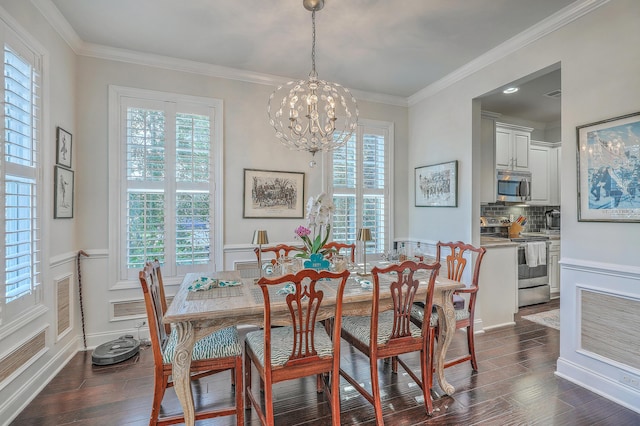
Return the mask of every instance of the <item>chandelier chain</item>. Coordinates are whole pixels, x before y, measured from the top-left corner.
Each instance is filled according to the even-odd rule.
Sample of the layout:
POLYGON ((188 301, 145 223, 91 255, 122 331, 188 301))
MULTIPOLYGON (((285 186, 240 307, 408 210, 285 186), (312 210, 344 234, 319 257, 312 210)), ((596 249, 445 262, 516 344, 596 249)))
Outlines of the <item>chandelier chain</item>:
POLYGON ((316 57, 315 53, 316 49, 316 34, 315 13, 316 13, 315 8, 312 12, 312 50, 311 54, 312 64, 312 69, 310 75, 310 76, 317 77, 316 67, 315 62, 316 57))

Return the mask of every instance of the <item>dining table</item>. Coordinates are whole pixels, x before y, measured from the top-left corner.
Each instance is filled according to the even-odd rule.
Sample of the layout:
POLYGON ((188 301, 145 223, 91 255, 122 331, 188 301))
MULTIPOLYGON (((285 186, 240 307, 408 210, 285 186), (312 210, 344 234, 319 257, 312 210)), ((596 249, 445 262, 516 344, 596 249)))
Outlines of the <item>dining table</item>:
MULTIPOLYGON (((190 367, 194 342, 214 332, 230 326, 250 325, 261 326, 264 318, 264 302, 262 292, 255 278, 243 278, 240 271, 219 271, 207 273, 187 273, 163 318, 164 323, 171 324, 177 334, 177 343, 172 367, 174 387, 184 413, 185 425, 194 425, 194 405, 190 382, 190 367), (206 278, 219 282, 219 286, 202 291, 194 291, 194 283, 206 278)), ((456 322, 452 296, 454 290, 465 286, 438 274, 435 282, 433 302, 440 318, 438 341, 434 356, 434 364, 439 387, 449 396, 456 390, 446 379, 444 373, 445 355, 453 337, 456 322)), ((363 277, 353 270, 345 287, 342 309, 343 315, 370 315, 372 303, 371 275, 363 277)), ((285 326, 289 321, 289 313, 283 292, 273 288, 269 295, 271 301, 272 323, 285 326)), ((334 315, 337 292, 337 284, 326 280, 319 285, 325 293, 321 311, 317 319, 328 319, 334 315)), ((390 289, 391 277, 380 275, 380 311, 392 309, 393 305, 390 289)), ((415 301, 425 297, 428 276, 418 277, 420 283, 415 301)), ((367 265, 383 267, 388 266, 389 262, 371 262, 367 265)))

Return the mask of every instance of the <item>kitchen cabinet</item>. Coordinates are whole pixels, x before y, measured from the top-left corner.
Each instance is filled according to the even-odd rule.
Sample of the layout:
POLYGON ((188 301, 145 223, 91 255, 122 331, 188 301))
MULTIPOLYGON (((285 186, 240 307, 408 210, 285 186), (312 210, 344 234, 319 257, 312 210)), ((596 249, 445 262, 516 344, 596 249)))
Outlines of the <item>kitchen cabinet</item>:
POLYGON ((560 239, 555 240, 551 239, 549 247, 549 260, 548 269, 550 289, 551 297, 554 298, 559 297, 560 289, 560 271, 559 267, 560 251, 560 239))
POLYGON ((481 158, 481 182, 480 201, 482 204, 495 203, 496 199, 496 179, 495 156, 495 137, 496 133, 495 118, 483 112, 481 122, 481 148, 480 152, 481 158))
POLYGON ((529 171, 529 158, 530 144, 532 128, 496 122, 495 150, 495 156, 496 160, 495 165, 496 169, 504 169, 522 171, 529 171))
POLYGON ((529 204, 534 205, 560 205, 560 193, 559 189, 560 185, 559 176, 559 148, 548 143, 536 141, 531 141, 529 156, 529 168, 532 175, 531 180, 531 199, 529 204))

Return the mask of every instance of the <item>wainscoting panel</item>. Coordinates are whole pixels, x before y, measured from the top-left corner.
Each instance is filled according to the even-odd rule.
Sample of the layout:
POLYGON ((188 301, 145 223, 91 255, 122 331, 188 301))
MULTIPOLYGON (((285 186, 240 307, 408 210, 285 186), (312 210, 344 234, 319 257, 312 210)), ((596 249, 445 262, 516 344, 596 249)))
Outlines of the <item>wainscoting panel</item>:
POLYGON ((582 349, 640 370, 640 315, 640 300, 602 293, 582 289, 581 294, 581 335, 582 349))
POLYGON ((561 271, 560 356, 557 362, 556 374, 635 411, 640 413, 640 388, 633 383, 640 375, 640 286, 640 267, 636 265, 611 264, 563 257, 560 262, 561 271))
POLYGON ((34 336, 6 355, 0 358, 0 383, 1 383, 24 366, 34 357, 45 348, 46 339, 45 330, 42 330, 34 336))
POLYGON ((71 317, 72 319, 71 304, 72 293, 71 291, 72 275, 69 274, 53 282, 56 296, 56 332, 57 340, 71 330, 71 317))
MULTIPOLYGON (((111 301, 111 321, 121 321, 135 319, 146 319, 146 311, 144 299, 135 299, 131 300, 111 301)), ((173 296, 167 296, 167 306, 169 306, 173 300, 173 296)))

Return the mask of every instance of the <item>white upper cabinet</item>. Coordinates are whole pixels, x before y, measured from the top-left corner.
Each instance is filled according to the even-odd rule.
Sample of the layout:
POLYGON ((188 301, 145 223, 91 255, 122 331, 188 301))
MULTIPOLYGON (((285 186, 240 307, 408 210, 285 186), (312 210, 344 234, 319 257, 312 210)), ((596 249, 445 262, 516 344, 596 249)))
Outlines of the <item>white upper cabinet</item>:
POLYGON ((529 159, 530 141, 532 128, 525 127, 502 123, 496 123, 495 151, 496 163, 496 169, 503 169, 525 171, 529 171, 529 159))
POLYGON ((495 158, 494 154, 495 150, 495 139, 496 133, 495 122, 495 118, 490 117, 483 114, 481 124, 481 188, 480 201, 484 204, 496 202, 496 177, 495 158))
POLYGON ((544 142, 531 141, 529 160, 530 171, 532 175, 531 180, 531 199, 529 203, 533 205, 560 205, 560 194, 559 189, 560 185, 559 178, 559 158, 560 148, 552 146, 544 142))

